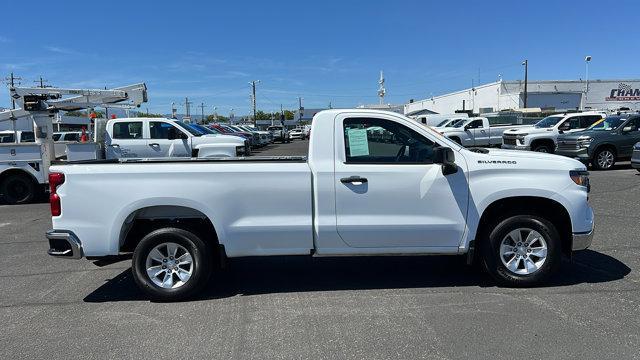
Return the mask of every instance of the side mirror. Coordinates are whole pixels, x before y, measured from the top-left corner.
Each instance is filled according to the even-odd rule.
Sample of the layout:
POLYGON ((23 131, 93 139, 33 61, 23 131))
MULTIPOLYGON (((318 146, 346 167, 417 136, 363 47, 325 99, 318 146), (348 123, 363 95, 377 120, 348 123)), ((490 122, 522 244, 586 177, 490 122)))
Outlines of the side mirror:
POLYGON ((626 126, 628 127, 624 127, 622 130, 622 133, 627 133, 633 131, 633 128, 630 126, 626 126))
POLYGON ((566 124, 562 124, 559 128, 560 131, 567 131, 571 129, 571 127, 569 123, 564 123, 566 124))
POLYGON ((452 174, 457 172, 458 168, 455 162, 455 155, 454 151, 450 148, 446 147, 438 147, 434 149, 434 163, 442 165, 442 169, 443 175, 447 175, 452 174))

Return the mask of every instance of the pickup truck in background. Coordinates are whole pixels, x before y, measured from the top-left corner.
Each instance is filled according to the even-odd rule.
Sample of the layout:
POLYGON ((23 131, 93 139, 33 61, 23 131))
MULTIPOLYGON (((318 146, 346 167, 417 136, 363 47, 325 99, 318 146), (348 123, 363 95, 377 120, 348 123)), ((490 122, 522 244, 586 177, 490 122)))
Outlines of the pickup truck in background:
POLYGON ((580 113, 572 113, 552 115, 544 118, 532 126, 521 127, 517 129, 512 129, 504 132, 501 147, 504 149, 527 150, 548 153, 553 153, 557 144, 557 138, 559 134, 575 132, 583 130, 587 128, 596 122, 604 118, 606 114, 602 112, 584 112, 580 113))
POLYGON ((364 109, 323 110, 314 116, 308 158, 296 157, 205 159, 126 159, 53 165, 49 179, 53 229, 47 233, 51 256, 70 259, 95 258, 132 252, 133 279, 150 298, 178 301, 199 291, 225 257, 288 255, 329 256, 427 254, 465 255, 470 263, 477 259, 499 284, 510 286, 531 286, 542 283, 558 270, 562 257, 590 246, 593 232, 593 211, 588 202, 589 180, 584 163, 566 157, 491 149, 468 150, 433 130, 397 113, 364 109), (100 202, 85 200, 100 197, 100 202))
POLYGON ((175 120, 160 118, 122 118, 109 120, 106 125, 105 145, 106 149, 106 159, 133 158, 203 157, 234 157, 245 153, 245 141, 237 136, 221 135, 212 135, 206 134, 184 123, 175 120))
POLYGON ((617 160, 628 159, 632 157, 633 149, 635 144, 640 141, 640 115, 634 114, 620 114, 606 117, 603 121, 596 123, 586 130, 568 134, 558 135, 557 142, 556 154, 571 157, 581 161, 586 164, 591 163, 596 170, 611 170, 617 160))
POLYGON ((490 125, 489 120, 485 117, 472 117, 463 121, 459 121, 450 127, 443 127, 437 128, 437 131, 448 138, 465 147, 473 147, 478 146, 483 147, 500 146, 502 142, 502 134, 507 130, 515 130, 523 127, 527 125, 516 125, 506 124, 490 125))
POLYGON ((447 128, 455 126, 457 124, 465 121, 469 118, 465 116, 466 117, 455 117, 446 119, 442 121, 435 126, 432 127, 436 129, 441 128, 447 128))
POLYGON ((279 141, 282 143, 289 143, 290 141, 289 133, 285 127, 281 125, 272 125, 267 128, 267 132, 268 131, 272 134, 274 141, 279 141))

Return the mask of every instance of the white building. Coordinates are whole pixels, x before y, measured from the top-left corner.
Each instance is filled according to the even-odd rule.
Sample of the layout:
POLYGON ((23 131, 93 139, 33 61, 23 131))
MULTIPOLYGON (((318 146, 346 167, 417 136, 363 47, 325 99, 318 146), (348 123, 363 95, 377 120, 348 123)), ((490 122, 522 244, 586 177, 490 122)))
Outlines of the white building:
MULTIPOLYGON (((536 108, 562 110, 577 109, 586 109, 613 110, 625 107, 635 110, 640 110, 640 79, 623 80, 589 80, 588 84, 581 80, 575 81, 555 80, 529 81, 527 87, 527 108, 536 108)), ((471 110, 475 113, 484 113, 510 109, 519 109, 524 108, 524 81, 499 81, 475 87, 410 103, 404 106, 404 112, 408 115, 429 111, 437 113, 453 113, 459 110, 471 110)))

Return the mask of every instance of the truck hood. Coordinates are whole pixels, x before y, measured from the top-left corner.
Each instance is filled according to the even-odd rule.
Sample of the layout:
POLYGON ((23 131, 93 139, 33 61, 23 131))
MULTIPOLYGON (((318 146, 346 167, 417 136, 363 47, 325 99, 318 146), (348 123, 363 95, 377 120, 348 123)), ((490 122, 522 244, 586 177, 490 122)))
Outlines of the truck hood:
POLYGON ((192 143, 194 147, 198 145, 207 144, 227 144, 237 146, 244 146, 244 140, 238 136, 226 135, 216 135, 210 134, 212 135, 205 135, 197 137, 192 137, 192 143))
POLYGON ((530 134, 534 134, 552 132, 554 131, 554 128, 537 128, 534 126, 527 126, 525 127, 505 130, 503 134, 516 135, 530 134))
POLYGON ((483 167, 490 166, 494 168, 507 168, 520 169, 527 168, 546 169, 586 170, 586 165, 577 160, 562 156, 545 153, 515 150, 495 149, 486 149, 487 153, 480 153, 464 150, 464 154, 467 159, 471 159, 471 162, 483 167))

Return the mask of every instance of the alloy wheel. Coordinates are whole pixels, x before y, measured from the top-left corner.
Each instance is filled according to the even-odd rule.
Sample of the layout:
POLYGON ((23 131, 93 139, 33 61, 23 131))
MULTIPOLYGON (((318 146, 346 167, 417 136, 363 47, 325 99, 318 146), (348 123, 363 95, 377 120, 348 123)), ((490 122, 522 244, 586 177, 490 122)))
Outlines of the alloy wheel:
POLYGON ((529 275, 538 271, 546 261, 548 248, 547 243, 543 235, 533 229, 527 228, 518 228, 508 233, 501 242, 499 251, 501 260, 504 266, 511 272, 518 275, 529 275))
POLYGON ((162 243, 153 248, 148 254, 146 260, 146 273, 155 285, 165 289, 174 289, 182 286, 189 281, 194 269, 193 258, 186 248, 178 244, 171 242, 162 243))
POLYGON ((613 166, 614 161, 614 157, 613 153, 609 150, 602 150, 598 155, 597 159, 598 166, 602 169, 608 169, 613 166))

